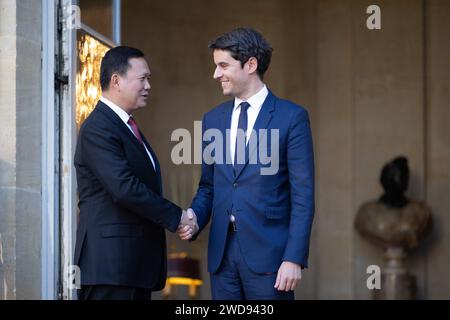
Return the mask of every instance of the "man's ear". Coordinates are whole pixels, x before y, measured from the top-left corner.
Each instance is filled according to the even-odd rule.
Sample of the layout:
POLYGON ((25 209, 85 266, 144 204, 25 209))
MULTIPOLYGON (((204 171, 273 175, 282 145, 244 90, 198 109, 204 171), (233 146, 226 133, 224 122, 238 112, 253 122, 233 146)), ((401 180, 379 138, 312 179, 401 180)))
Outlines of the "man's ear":
POLYGON ((116 91, 120 91, 120 78, 118 74, 117 73, 113 73, 111 77, 110 86, 110 88, 114 89, 116 91))
POLYGON ((258 63, 256 58, 255 57, 251 57, 246 63, 248 69, 248 73, 251 74, 255 73, 257 71, 258 63))

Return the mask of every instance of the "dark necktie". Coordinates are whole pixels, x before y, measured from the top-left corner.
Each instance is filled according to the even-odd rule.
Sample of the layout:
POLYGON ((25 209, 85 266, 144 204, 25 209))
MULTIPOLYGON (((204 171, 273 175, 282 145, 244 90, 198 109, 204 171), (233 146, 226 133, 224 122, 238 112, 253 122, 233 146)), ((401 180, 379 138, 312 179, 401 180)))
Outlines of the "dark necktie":
POLYGON ((130 125, 136 137, 140 143, 144 146, 144 144, 141 136, 137 125, 136 122, 133 117, 130 117, 127 123, 130 125))
MULTIPOLYGON (((247 111, 250 106, 251 105, 247 102, 243 102, 239 105, 241 109, 238 122, 238 130, 241 129, 244 133, 244 137, 246 137, 247 128, 248 124, 248 120, 247 111)), ((241 167, 245 164, 245 159, 246 161, 245 155, 246 151, 245 144, 244 142, 244 150, 238 150, 238 133, 236 136, 235 152, 234 157, 234 169, 236 174, 240 168, 241 167), (244 155, 244 163, 242 163, 242 156, 239 164, 238 162, 238 152, 245 154, 244 155)))

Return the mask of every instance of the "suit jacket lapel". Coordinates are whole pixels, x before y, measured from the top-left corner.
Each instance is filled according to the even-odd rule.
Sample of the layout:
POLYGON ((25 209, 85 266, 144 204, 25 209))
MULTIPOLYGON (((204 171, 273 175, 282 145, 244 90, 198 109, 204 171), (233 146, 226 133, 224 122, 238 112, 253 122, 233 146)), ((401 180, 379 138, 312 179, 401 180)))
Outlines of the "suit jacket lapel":
MULTIPOLYGON (((142 154, 145 160, 152 169, 153 165, 144 147, 130 130, 127 126, 113 110, 103 103, 100 100, 97 104, 96 108, 107 115, 113 123, 129 137, 130 143, 134 144, 138 148, 142 154)), ((152 156, 154 161, 155 161, 156 173, 160 182, 159 185, 161 190, 161 178, 158 172, 157 158, 141 131, 140 132, 143 140, 146 145, 152 156)))
POLYGON ((254 157, 254 153, 258 150, 259 144, 261 139, 265 139, 265 134, 259 137, 259 129, 266 129, 272 117, 271 113, 275 110, 275 97, 270 90, 262 106, 255 123, 253 127, 253 131, 255 131, 256 135, 251 135, 247 145, 247 149, 246 151, 248 155, 245 165, 239 167, 238 171, 236 172, 235 179, 236 180, 247 165, 250 158, 254 157), (255 144, 254 139, 257 139, 255 144))
POLYGON ((97 108, 101 111, 105 113, 120 129, 124 133, 129 136, 131 143, 135 144, 144 156, 150 161, 150 159, 148 159, 148 155, 145 150, 145 149, 136 137, 130 130, 128 127, 113 110, 103 103, 104 102, 99 101, 97 105, 97 108))
POLYGON ((227 104, 222 111, 223 115, 219 130, 222 132, 223 138, 223 153, 224 169, 229 176, 234 177, 234 171, 233 166, 231 161, 230 144, 230 140, 229 142, 230 137, 229 132, 231 125, 231 121, 234 104, 234 100, 230 100, 227 104), (226 133, 228 129, 228 134, 226 133))
MULTIPOLYGON (((141 131, 139 130, 141 134, 141 136, 154 161, 155 166, 155 170, 158 182, 159 193, 162 195, 162 181, 160 165, 155 153, 151 147, 150 143, 147 140, 141 131)), ((152 168, 153 168, 153 164, 152 164, 150 159, 148 159, 152 168)), ((147 157, 148 158, 148 154, 147 157)))

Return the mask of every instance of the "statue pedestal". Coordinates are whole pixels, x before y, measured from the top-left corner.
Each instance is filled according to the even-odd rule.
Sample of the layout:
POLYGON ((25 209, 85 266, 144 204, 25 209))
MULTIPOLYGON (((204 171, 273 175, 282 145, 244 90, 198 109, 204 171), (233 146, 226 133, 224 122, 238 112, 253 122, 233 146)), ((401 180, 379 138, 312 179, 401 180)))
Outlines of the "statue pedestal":
POLYGON ((386 250, 385 258, 386 260, 386 266, 383 270, 381 276, 381 290, 375 290, 374 295, 374 299, 380 300, 415 299, 416 295, 416 284, 415 277, 409 274, 404 264, 404 262, 406 255, 402 247, 391 247, 386 250))

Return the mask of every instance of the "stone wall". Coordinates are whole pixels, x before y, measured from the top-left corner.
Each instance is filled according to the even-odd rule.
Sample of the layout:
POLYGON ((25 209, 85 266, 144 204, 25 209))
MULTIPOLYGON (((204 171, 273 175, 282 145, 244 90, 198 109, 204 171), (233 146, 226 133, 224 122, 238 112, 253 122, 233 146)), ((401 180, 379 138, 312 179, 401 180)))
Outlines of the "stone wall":
MULTIPOLYGON (((449 236, 450 217, 448 213, 450 177, 449 86, 450 73, 448 68, 450 23, 446 18, 450 13, 450 2, 443 0, 383 0, 376 2, 381 8, 382 30, 366 29, 366 9, 373 1, 365 0, 353 1, 313 0, 255 1, 244 0, 227 2, 191 0, 176 2, 154 1, 123 5, 123 43, 143 49, 148 57, 152 74, 152 90, 149 106, 136 114, 140 125, 154 146, 162 165, 166 196, 183 206, 187 206, 196 188, 199 172, 198 166, 174 166, 170 160, 170 152, 175 143, 169 141, 172 131, 177 128, 193 129, 193 121, 201 119, 203 113, 225 99, 212 77, 214 68, 207 44, 214 37, 237 26, 250 25, 261 31, 275 48, 272 64, 265 81, 275 93, 304 105, 310 111, 316 155, 317 209, 313 232, 310 268, 304 272, 304 278, 296 293, 299 299, 367 299, 372 294, 366 287, 366 266, 374 264, 383 265, 383 253, 366 242, 354 231, 352 222, 361 203, 378 197, 382 191, 378 178, 383 164, 400 154, 408 156, 411 172, 409 197, 426 201, 432 210, 435 221, 433 233, 420 249, 410 257, 409 265, 417 280, 419 298, 450 298, 450 286, 445 267, 450 263, 449 236)), ((209 299, 209 278, 206 272, 207 233, 193 244, 183 244, 170 234, 171 251, 187 250, 191 255, 202 259, 203 277, 206 281, 199 298, 209 299)))
POLYGON ((0 41, 2 45, 0 49, 0 115, 0 280, 0 299, 39 299, 41 295, 41 166, 41 67, 42 11, 40 2, 21 0, 1 0, 0 5, 0 41))

